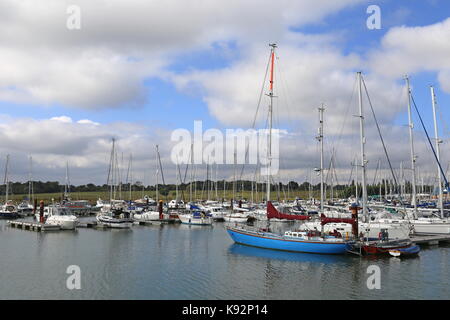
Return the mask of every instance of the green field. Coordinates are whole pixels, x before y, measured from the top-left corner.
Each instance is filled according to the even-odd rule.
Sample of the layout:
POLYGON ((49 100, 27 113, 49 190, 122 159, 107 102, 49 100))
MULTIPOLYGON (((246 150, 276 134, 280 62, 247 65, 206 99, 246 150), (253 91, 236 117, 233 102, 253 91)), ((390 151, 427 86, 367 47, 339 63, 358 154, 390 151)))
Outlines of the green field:
MULTIPOLYGON (((71 192, 70 196, 72 200, 88 200, 94 205, 97 199, 109 200, 110 196, 110 192, 71 192)), ((33 197, 39 201, 42 200, 47 203, 52 201, 52 199, 56 202, 60 201, 63 197, 63 193, 43 193, 39 194, 35 194, 33 197)), ((291 191, 289 194, 280 192, 280 200, 288 199, 289 200, 293 200, 297 197, 304 199, 308 197, 308 191, 291 191)), ((133 191, 131 194, 131 199, 134 200, 139 199, 146 195, 156 200, 156 191, 133 191)), ((176 190, 171 190, 168 195, 159 195, 159 198, 166 202, 176 198, 176 190)), ((222 198, 231 199, 233 195, 232 191, 228 190, 225 191, 225 197, 223 190, 218 190, 218 200, 222 200, 222 198)), ((251 191, 236 192, 236 199, 246 199, 251 200, 251 191)), ((122 194, 116 193, 116 198, 119 199, 130 200, 130 193, 127 191, 123 191, 122 194)), ((261 201, 265 196, 265 192, 253 192, 253 199, 256 201, 261 201)), ((27 197, 27 195, 20 194, 22 195, 11 195, 8 197, 18 203, 27 197)), ((207 199, 207 192, 196 191, 196 198, 193 193, 193 199, 207 199)), ((179 191, 179 197, 189 202, 189 190, 185 191, 179 191)), ((278 198, 278 192, 273 190, 270 197, 274 200, 278 198)), ((215 191, 210 193, 211 200, 216 200, 215 191)), ((316 197, 320 195, 316 192, 312 194, 316 197)))

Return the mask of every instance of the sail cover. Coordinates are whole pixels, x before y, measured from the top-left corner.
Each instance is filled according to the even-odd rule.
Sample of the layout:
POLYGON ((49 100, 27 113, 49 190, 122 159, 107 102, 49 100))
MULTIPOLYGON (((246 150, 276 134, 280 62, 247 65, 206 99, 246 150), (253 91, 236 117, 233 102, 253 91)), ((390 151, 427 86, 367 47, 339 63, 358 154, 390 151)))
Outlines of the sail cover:
POLYGON ((274 207, 270 201, 269 201, 267 205, 267 218, 270 219, 275 218, 279 219, 294 220, 308 220, 312 217, 306 215, 290 214, 285 214, 281 213, 274 207))

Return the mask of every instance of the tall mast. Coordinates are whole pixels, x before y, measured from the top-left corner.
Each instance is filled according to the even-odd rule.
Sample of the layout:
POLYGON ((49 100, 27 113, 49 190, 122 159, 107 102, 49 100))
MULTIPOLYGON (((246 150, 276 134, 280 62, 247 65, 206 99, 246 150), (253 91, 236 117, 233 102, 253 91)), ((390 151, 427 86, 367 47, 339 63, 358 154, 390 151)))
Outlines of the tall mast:
POLYGON ((191 163, 190 180, 190 186, 189 184, 190 190, 190 201, 192 204, 192 192, 193 176, 193 168, 194 164, 193 157, 193 145, 191 142, 191 158, 190 156, 191 163))
POLYGON ((275 44, 268 44, 271 48, 271 57, 270 76, 270 80, 269 93, 268 95, 270 99, 269 110, 269 132, 268 151, 267 149, 268 155, 268 159, 267 182, 267 186, 266 190, 267 194, 267 198, 266 201, 269 202, 270 200, 270 191, 271 175, 272 149, 271 151, 272 145, 272 124, 273 102, 273 84, 274 68, 275 48, 278 46, 275 44))
POLYGON ((355 157, 355 163, 354 161, 355 171, 355 200, 356 204, 359 204, 359 198, 358 181, 359 183, 358 174, 358 170, 357 157, 355 157))
POLYGON ((215 199, 217 202, 218 198, 218 164, 216 163, 215 179, 215 199))
POLYGON ((156 196, 155 194, 157 204, 159 205, 158 200, 158 188, 159 180, 158 182, 159 170, 159 164, 158 162, 159 158, 159 154, 158 145, 156 145, 156 184, 155 188, 156 196))
POLYGON ((416 191, 416 179, 415 164, 416 160, 414 148, 413 134, 413 130, 414 126, 412 121, 411 106, 411 92, 409 80, 408 76, 405 76, 405 80, 407 85, 408 101, 408 114, 409 126, 410 148, 411 161, 412 177, 412 195, 411 199, 414 209, 414 217, 417 218, 417 212, 416 191))
POLYGON ((129 162, 127 176, 127 183, 129 183, 129 199, 131 202, 132 198, 132 185, 133 181, 132 172, 132 154, 130 154, 129 158, 129 162))
POLYGON ((179 197, 178 186, 179 175, 178 164, 178 158, 177 156, 176 171, 176 208, 178 205, 178 201, 179 197))
POLYGON ((400 190, 400 194, 403 196, 405 193, 405 183, 403 167, 403 161, 401 161, 400 164, 400 173, 401 179, 400 190))
POLYGON ((319 140, 320 144, 320 197, 320 213, 322 214, 324 211, 324 187, 323 166, 324 162, 323 151, 323 126, 324 122, 323 117, 324 107, 322 103, 322 106, 318 108, 319 112, 319 121, 320 125, 319 130, 319 134, 317 138, 319 140))
POLYGON ((114 160, 115 156, 115 140, 113 137, 112 142, 112 147, 110 159, 110 170, 109 174, 110 180, 110 204, 113 197, 114 176, 115 168, 114 170, 115 162, 114 160))
POLYGON ((312 171, 313 170, 309 169, 309 201, 313 200, 312 199, 312 171))
POLYGON ((432 100, 432 104, 434 123, 435 138, 436 148, 436 156, 438 161, 437 166, 438 179, 439 191, 439 207, 441 215, 441 218, 444 218, 443 205, 443 200, 442 179, 441 174, 439 166, 440 158, 440 150, 439 146, 442 141, 439 139, 438 135, 438 131, 436 115, 436 99, 433 86, 430 86, 432 100))
POLYGON ((365 156, 365 145, 364 124, 364 120, 362 100, 362 89, 361 85, 362 77, 361 72, 358 72, 358 93, 359 107, 360 129, 360 137, 361 157, 362 179, 362 201, 363 215, 368 222, 367 211, 367 197, 366 176, 366 164, 367 162, 365 156))

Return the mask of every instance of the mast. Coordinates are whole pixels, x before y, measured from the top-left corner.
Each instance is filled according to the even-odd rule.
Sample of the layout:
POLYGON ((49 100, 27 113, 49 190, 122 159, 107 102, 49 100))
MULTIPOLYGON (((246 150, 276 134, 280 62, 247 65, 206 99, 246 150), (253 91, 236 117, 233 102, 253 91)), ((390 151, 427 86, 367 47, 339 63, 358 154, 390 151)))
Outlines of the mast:
POLYGON ((64 197, 67 198, 68 198, 68 194, 70 191, 69 180, 69 176, 68 161, 66 161, 66 169, 65 184, 64 197))
POLYGON ((30 156, 29 159, 30 160, 29 167, 29 182, 28 191, 29 195, 28 198, 31 203, 34 203, 34 192, 33 188, 32 173, 32 156, 30 156))
POLYGON ((132 154, 130 154, 129 158, 129 162, 127 176, 127 183, 129 183, 129 199, 131 202, 132 198, 132 185, 133 181, 132 174, 132 154))
POLYGON ((331 176, 330 193, 330 197, 332 202, 333 202, 334 194, 333 190, 334 188, 334 148, 333 150, 331 160, 330 167, 331 165, 331 171, 330 169, 331 176))
POLYGON ((178 207, 179 192, 178 190, 179 174, 179 170, 178 166, 179 166, 178 162, 178 158, 177 156, 176 171, 176 207, 178 207))
POLYGON ((155 194, 157 204, 159 205, 158 198, 158 188, 159 180, 158 182, 159 170, 158 162, 159 156, 158 145, 156 145, 156 184, 155 188, 156 196, 155 194))
POLYGON ((216 162, 215 178, 215 200, 218 201, 218 165, 216 162))
POLYGON ((192 192, 193 176, 193 168, 194 164, 193 157, 193 144, 191 143, 191 163, 190 180, 190 186, 189 184, 190 190, 190 203, 192 203, 192 192))
POLYGON ((440 150, 439 146, 442 141, 439 139, 438 135, 438 131, 436 115, 436 99, 433 86, 430 86, 432 101, 433 116, 434 122, 435 139, 436 147, 436 156, 438 161, 437 166, 438 179, 439 191, 439 206, 441 217, 442 218, 444 218, 443 205, 443 200, 442 179, 441 174, 439 166, 440 158, 440 150))
POLYGON ((9 194, 9 179, 8 175, 9 161, 10 156, 9 153, 6 157, 5 172, 4 182, 6 187, 5 200, 5 204, 7 203, 9 199, 8 200, 9 194))
POLYGON ((408 114, 409 126, 410 148, 411 161, 412 177, 412 194, 411 201, 413 205, 414 209, 414 217, 417 218, 417 213, 416 190, 416 179, 415 164, 416 160, 414 148, 413 135, 413 130, 414 126, 412 121, 411 108, 411 92, 409 80, 408 76, 405 76, 406 86, 407 84, 408 100, 408 114))
POLYGON ((355 200, 356 204, 359 204, 359 198, 358 181, 358 172, 357 157, 355 157, 355 163, 354 161, 355 171, 355 200))
POLYGON ((114 178, 115 172, 114 168, 115 164, 114 157, 115 159, 115 140, 113 137, 112 142, 112 147, 110 159, 110 174, 109 172, 110 180, 110 204, 112 204, 114 184, 114 178))
POLYGON ((405 189, 405 183, 403 167, 403 161, 401 161, 400 164, 400 174, 401 178, 400 193, 402 196, 404 195, 406 190, 405 189))
POLYGON ((366 164, 367 162, 365 156, 365 146, 364 123, 363 109, 362 100, 362 91, 361 85, 362 77, 361 72, 358 72, 358 93, 359 107, 360 129, 360 137, 361 157, 362 179, 362 201, 363 215, 368 222, 367 211, 367 197, 366 176, 366 164))
POLYGON ((312 197, 312 171, 310 167, 309 172, 309 200, 311 203, 312 197))
POLYGON ((324 122, 323 117, 324 107, 322 103, 322 106, 318 108, 319 112, 319 121, 320 125, 319 130, 319 134, 317 138, 319 140, 320 144, 320 178, 320 213, 322 214, 324 211, 324 189, 323 168, 324 159, 323 154, 323 126, 324 122))
POLYGON ((273 96, 274 98, 273 91, 273 82, 274 68, 275 48, 278 46, 275 44, 268 44, 271 48, 271 57, 270 76, 270 80, 269 93, 268 95, 270 99, 269 110, 269 132, 268 151, 267 149, 268 155, 268 161, 267 180, 267 184, 266 193, 267 191, 266 200, 267 204, 270 200, 270 193, 271 175, 272 149, 271 151, 272 145, 272 130, 273 96))

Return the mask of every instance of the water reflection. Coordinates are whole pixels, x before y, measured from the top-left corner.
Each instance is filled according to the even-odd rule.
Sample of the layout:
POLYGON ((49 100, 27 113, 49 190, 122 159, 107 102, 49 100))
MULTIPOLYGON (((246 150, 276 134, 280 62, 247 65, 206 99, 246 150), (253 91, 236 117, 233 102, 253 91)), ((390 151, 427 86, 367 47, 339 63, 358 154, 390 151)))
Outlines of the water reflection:
POLYGON ((235 243, 230 246, 228 250, 229 254, 242 255, 259 258, 283 260, 295 262, 302 262, 325 263, 334 263, 345 262, 347 256, 337 255, 325 255, 304 253, 288 252, 286 251, 272 250, 254 247, 237 244, 235 243))

